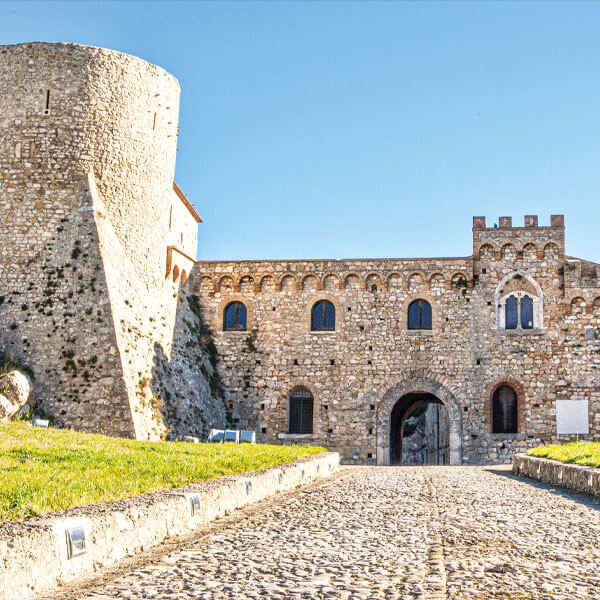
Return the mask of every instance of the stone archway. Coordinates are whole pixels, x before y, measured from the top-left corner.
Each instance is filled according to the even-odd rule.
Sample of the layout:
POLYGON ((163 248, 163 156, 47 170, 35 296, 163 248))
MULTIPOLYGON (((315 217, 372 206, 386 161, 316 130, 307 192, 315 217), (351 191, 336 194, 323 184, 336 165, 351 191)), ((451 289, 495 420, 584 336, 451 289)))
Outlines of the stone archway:
POLYGON ((443 385, 433 380, 416 378, 401 382, 391 387, 385 394, 379 404, 377 415, 377 465, 390 465, 390 442, 391 418, 393 407, 400 398, 406 395, 416 393, 430 394, 436 397, 446 408, 448 412, 449 428, 450 465, 462 465, 462 413, 460 405, 453 394, 443 385))

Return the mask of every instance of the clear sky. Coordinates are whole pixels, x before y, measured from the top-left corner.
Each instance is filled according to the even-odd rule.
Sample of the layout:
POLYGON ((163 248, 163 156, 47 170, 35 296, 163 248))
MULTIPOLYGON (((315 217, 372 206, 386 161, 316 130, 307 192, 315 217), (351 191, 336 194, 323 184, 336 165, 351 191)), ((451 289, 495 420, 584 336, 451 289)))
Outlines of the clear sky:
POLYGON ((161 66, 177 77, 182 87, 179 148, 176 178, 204 219, 199 236, 199 258, 211 259, 463 256, 471 255, 471 216, 486 215, 491 224, 498 216, 513 215, 513 224, 522 225, 523 214, 539 214, 541 225, 549 225, 549 214, 565 213, 568 254, 600 262, 600 2, 461 3, 359 2, 0 2, 0 42, 65 41, 101 46, 133 54, 161 66))

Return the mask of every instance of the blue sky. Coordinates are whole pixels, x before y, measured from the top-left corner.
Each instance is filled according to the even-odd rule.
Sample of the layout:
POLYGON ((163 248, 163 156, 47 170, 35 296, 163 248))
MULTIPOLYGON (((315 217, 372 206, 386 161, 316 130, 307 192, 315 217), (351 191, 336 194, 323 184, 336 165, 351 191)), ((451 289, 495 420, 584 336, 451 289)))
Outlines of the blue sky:
POLYGON ((465 256, 471 254, 471 215, 487 215, 489 223, 504 215, 513 215, 513 224, 522 224, 523 214, 539 214, 541 225, 549 225, 549 214, 565 212, 568 254, 600 262, 600 76, 600 3, 366 2, 0 2, 0 43, 68 41, 117 49, 156 63, 177 77, 182 87, 179 148, 176 178, 204 219, 199 236, 199 258, 212 259, 465 256))

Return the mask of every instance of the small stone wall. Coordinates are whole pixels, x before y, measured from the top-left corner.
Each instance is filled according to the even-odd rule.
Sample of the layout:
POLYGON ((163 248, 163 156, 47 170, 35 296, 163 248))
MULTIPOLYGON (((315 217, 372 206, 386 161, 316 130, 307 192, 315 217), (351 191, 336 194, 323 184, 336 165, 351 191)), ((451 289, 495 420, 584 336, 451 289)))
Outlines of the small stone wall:
POLYGON ((557 461, 519 454, 513 456, 513 473, 527 477, 580 492, 600 497, 600 468, 583 466, 574 464, 568 464, 557 461))
POLYGON ((169 537, 184 535, 236 509, 276 494, 330 475, 339 470, 339 455, 335 453, 325 453, 262 471, 211 480, 154 494, 147 494, 110 503, 77 508, 37 519, 0 524, 0 600, 31 599, 54 590, 58 584, 64 585, 100 569, 114 565, 119 560, 156 546, 169 537), (79 526, 85 527, 86 553, 69 559, 67 554, 66 529, 79 526), (197 512, 192 515, 192 498, 195 494, 200 497, 197 512))

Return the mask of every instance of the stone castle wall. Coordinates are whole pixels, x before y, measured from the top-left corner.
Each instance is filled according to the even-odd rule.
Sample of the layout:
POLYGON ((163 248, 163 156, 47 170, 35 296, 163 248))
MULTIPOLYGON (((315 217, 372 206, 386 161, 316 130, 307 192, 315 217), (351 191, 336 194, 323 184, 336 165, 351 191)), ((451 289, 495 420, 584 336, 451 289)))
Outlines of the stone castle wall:
POLYGON ((527 216, 523 227, 513 227, 510 217, 501 217, 497 227, 487 227, 484 217, 473 217, 473 256, 463 258, 196 262, 198 215, 173 180, 177 136, 179 87, 175 79, 160 68, 119 52, 68 44, 35 43, 0 47, 0 351, 32 372, 40 408, 61 426, 148 439, 186 434, 205 435, 210 427, 225 424, 226 416, 235 427, 256 429, 260 440, 279 443, 316 442, 339 451, 346 462, 387 464, 390 459, 390 415, 399 398, 412 393, 431 393, 447 407, 450 463, 499 463, 532 445, 556 439, 556 405, 563 399, 587 400, 590 407, 590 438, 600 438, 600 290, 598 265, 565 255, 564 217, 554 215, 549 226, 539 226, 536 216, 527 216), (491 398, 498 385, 508 383, 518 392, 518 433, 491 433, 491 398), (315 403, 312 435, 288 433, 289 391, 300 385, 311 390, 315 403), (533 298, 534 328, 507 330, 502 327, 506 299, 511 295, 533 298), (311 307, 319 300, 331 300, 337 313, 335 331, 311 331, 311 307), (432 330, 408 330, 407 307, 415 298, 429 301, 433 312, 432 330), (223 309, 234 300, 245 303, 248 313, 247 331, 223 331, 223 309))
POLYGON ((554 216, 550 227, 537 227, 537 218, 527 217, 528 227, 513 227, 505 218, 499 227, 487 228, 483 218, 474 218, 474 258, 447 259, 232 262, 198 261, 193 274, 195 285, 214 328, 222 360, 228 407, 234 421, 258 429, 264 442, 317 442, 340 452, 346 462, 385 464, 389 457, 390 411, 402 393, 414 391, 432 392, 449 407, 452 462, 481 463, 507 461, 513 453, 556 438, 554 414, 556 399, 587 398, 590 402, 591 437, 600 439, 600 388, 595 374, 600 364, 600 343, 595 332, 600 324, 600 289, 595 280, 585 289, 570 286, 569 273, 579 273, 581 261, 564 257, 564 225, 561 216, 554 216), (532 330, 498 330, 496 297, 512 289, 535 293, 530 276, 542 289, 543 325, 532 330), (502 382, 511 384, 519 394, 519 433, 491 434, 491 395, 502 382), (286 412, 289 392, 298 384, 309 388, 315 400, 314 434, 287 434, 286 412), (407 330, 407 305, 418 297, 430 301, 433 311, 432 331, 407 330), (310 311, 316 300, 329 299, 336 307, 336 331, 311 332, 310 311), (245 332, 223 331, 223 308, 235 299, 248 307, 248 326, 245 332), (584 301, 570 304, 573 294, 584 301), (501 293, 498 284, 509 275, 501 293))
MULTIPOLYGON (((200 366, 210 375, 212 366, 182 345, 192 334, 183 320, 193 323, 196 318, 179 289, 166 279, 176 146, 179 88, 177 81, 165 71, 137 58, 108 50, 68 44, 35 43, 0 47, 0 236, 4 243, 0 257, 0 350, 33 371, 40 407, 61 425, 86 430, 147 438, 165 434, 164 416, 173 413, 172 399, 184 392, 178 387, 184 379, 201 386, 191 394, 194 409, 179 415, 172 426, 185 432, 203 432, 208 423, 222 422, 223 411, 207 391, 208 384, 200 366)), ((190 241, 188 221, 179 222, 187 230, 186 248, 195 252, 195 235, 190 241)))

